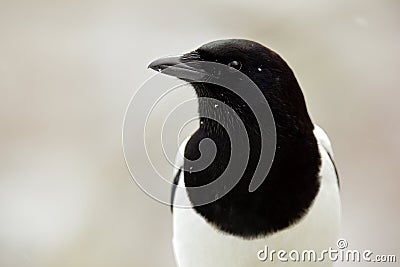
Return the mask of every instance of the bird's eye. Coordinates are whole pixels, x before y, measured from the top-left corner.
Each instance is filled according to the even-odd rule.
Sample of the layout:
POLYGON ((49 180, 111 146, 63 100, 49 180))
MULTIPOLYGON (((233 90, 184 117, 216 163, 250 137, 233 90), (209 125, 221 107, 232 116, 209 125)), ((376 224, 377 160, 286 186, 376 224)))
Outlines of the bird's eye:
POLYGON ((235 70, 240 70, 242 66, 241 62, 239 61, 233 60, 235 61, 232 61, 229 63, 228 64, 229 67, 232 68, 237 69, 235 70))

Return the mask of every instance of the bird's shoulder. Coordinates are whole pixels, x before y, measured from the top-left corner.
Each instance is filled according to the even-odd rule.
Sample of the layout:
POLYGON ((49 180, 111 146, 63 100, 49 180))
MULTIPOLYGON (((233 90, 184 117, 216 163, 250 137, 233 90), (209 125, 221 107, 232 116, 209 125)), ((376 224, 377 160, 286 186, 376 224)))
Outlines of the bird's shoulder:
POLYGON ((322 128, 315 124, 314 125, 314 135, 316 138, 319 145, 322 149, 326 151, 326 153, 328 156, 333 166, 337 181, 338 184, 340 184, 339 176, 336 164, 334 158, 333 148, 332 147, 331 142, 327 134, 322 128))
POLYGON ((314 124, 314 134, 319 144, 333 157, 333 151, 332 147, 331 142, 327 134, 321 127, 316 124, 314 124))
POLYGON ((176 187, 178 186, 180 178, 184 166, 184 154, 185 148, 190 138, 190 136, 183 140, 179 147, 178 151, 175 158, 175 162, 173 170, 173 184, 171 190, 171 202, 170 200, 171 206, 171 211, 173 211, 173 207, 176 191, 176 187))

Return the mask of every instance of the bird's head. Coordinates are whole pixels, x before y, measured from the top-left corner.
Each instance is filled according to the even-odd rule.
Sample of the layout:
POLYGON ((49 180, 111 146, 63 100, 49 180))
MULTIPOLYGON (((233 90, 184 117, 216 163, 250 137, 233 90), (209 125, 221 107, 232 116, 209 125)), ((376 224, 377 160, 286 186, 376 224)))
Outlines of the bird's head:
MULTIPOLYGON (((271 109, 277 123, 287 128, 293 126, 294 130, 312 125, 308 115, 303 95, 293 72, 284 60, 276 53, 270 49, 256 42, 242 39, 227 39, 215 41, 205 44, 193 51, 180 56, 174 56, 157 59, 150 64, 149 68, 191 83, 199 97, 204 97, 216 99, 225 103, 235 110, 239 114, 247 114, 249 110, 241 107, 245 106, 242 98, 230 89, 210 82, 210 77, 218 79, 218 75, 229 76, 229 72, 223 72, 224 68, 235 72, 239 72, 249 78, 266 99, 271 109)), ((211 109, 199 107, 200 116, 211 109)), ((253 94, 255 99, 261 94, 253 94)), ((221 77, 229 79, 231 77, 221 77)))

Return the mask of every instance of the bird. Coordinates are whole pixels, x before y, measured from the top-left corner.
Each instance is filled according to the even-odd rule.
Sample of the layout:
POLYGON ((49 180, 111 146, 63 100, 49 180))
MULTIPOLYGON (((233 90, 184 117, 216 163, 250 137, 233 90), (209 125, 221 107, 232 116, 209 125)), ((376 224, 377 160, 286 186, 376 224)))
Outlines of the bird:
MULTIPOLYGON (((290 266, 332 266, 332 261, 323 252, 336 245, 340 226, 341 208, 339 178, 330 141, 323 129, 313 123, 308 112, 304 96, 294 73, 285 60, 274 51, 255 41, 243 39, 223 39, 206 43, 193 51, 177 56, 162 57, 150 63, 149 68, 189 83, 197 95, 199 123, 197 130, 181 144, 177 157, 173 184, 171 192, 173 231, 172 243, 177 267, 213 267, 290 266), (207 192, 198 193, 190 192, 190 188, 203 186, 217 180, 227 167, 233 155, 240 159, 242 153, 231 154, 233 149, 229 134, 229 128, 236 129, 241 122, 247 134, 248 156, 242 160, 247 163, 243 172, 230 175, 226 181, 236 181, 230 190, 205 204, 200 201, 209 197, 207 192), (250 93, 248 102, 230 89, 215 83, 210 83, 208 78, 217 75, 229 82, 229 72, 216 73, 215 68, 204 68, 206 63, 224 67, 245 76, 256 85, 257 93, 250 93), (260 185, 253 190, 248 190, 260 159, 262 133, 275 132, 275 139, 273 160, 260 185), (216 152, 211 163, 203 169, 192 171, 187 164, 193 164, 202 156, 201 143, 204 139, 213 140, 216 152), (268 125, 260 125, 249 103, 258 106, 260 95, 268 104, 269 108, 259 107, 264 113, 271 111, 275 127, 270 129, 268 125), (302 259, 304 251, 315 250, 314 259, 302 259), (174 207, 179 200, 193 204, 187 208, 174 207), (283 258, 276 255, 279 250, 285 251, 283 258), (178 195, 177 187, 185 188, 178 195), (215 103, 222 103, 220 108, 215 103)), ((249 88, 239 88, 245 92, 249 88)))

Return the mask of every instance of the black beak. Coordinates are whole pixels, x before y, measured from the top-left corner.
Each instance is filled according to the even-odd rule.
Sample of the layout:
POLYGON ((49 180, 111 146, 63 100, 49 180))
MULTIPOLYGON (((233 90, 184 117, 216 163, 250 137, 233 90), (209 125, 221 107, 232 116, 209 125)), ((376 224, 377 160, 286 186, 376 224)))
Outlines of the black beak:
POLYGON ((168 75, 176 77, 185 81, 194 82, 199 81, 203 81, 209 76, 200 66, 199 61, 193 60, 188 61, 187 59, 183 61, 181 56, 172 56, 170 57, 166 57, 158 59, 150 63, 151 64, 147 67, 162 73, 168 75))

